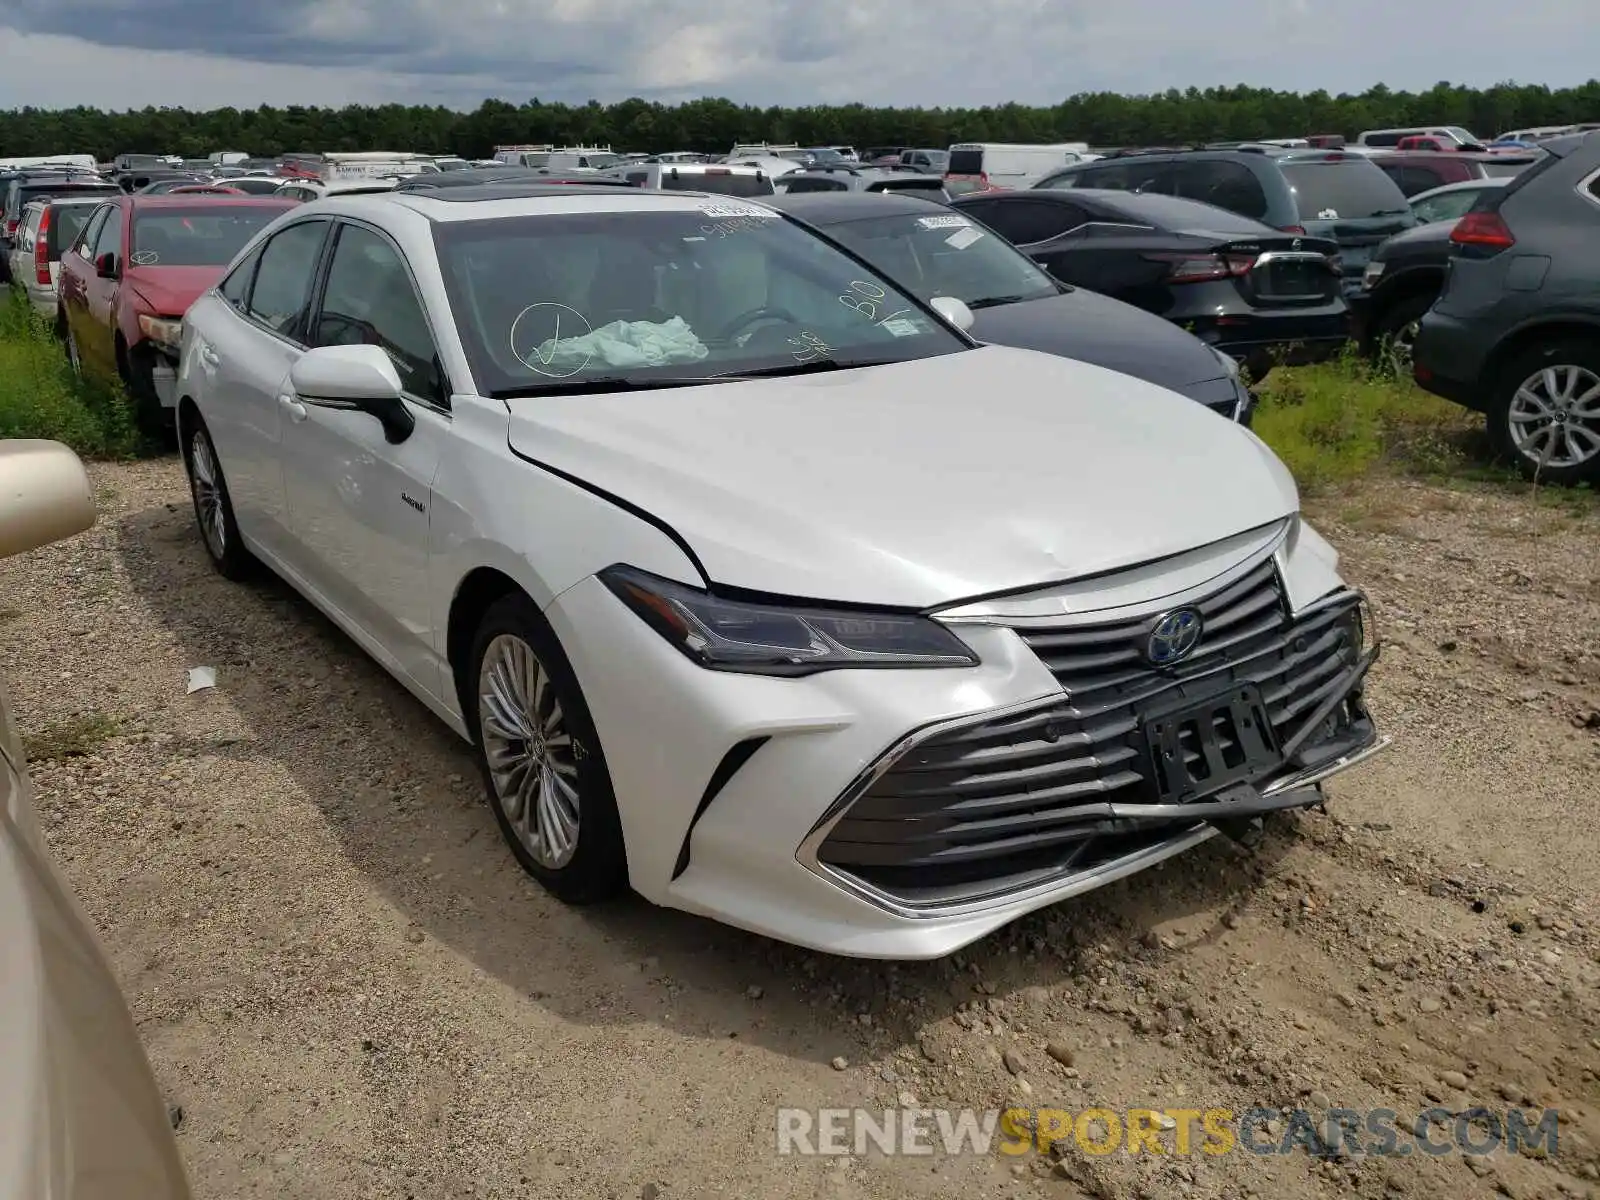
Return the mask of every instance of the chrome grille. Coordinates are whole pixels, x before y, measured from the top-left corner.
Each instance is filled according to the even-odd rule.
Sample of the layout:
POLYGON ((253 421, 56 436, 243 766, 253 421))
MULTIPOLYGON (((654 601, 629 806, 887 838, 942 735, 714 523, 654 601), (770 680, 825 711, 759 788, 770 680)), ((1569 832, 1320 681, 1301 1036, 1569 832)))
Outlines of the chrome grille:
MULTIPOLYGON (((1156 803, 1156 787, 1142 728, 1147 713, 1170 703, 1203 698, 1234 683, 1257 688, 1280 747, 1340 688, 1362 652, 1356 594, 1348 593, 1292 621, 1271 559, 1194 605, 1204 616, 1203 639, 1190 657, 1172 669, 1147 666, 1139 651, 1152 616, 1097 625, 1019 628, 1017 632, 1049 668, 1067 693, 1061 699, 1024 712, 948 729, 916 745, 869 784, 834 825, 818 850, 819 859, 902 897, 987 885, 1119 855, 1171 833, 1112 816, 1104 805, 1156 803)), ((1358 695, 1274 774, 1286 774, 1316 748, 1366 720, 1358 695)), ((1183 750, 1190 763, 1200 756, 1192 742, 1183 750)))

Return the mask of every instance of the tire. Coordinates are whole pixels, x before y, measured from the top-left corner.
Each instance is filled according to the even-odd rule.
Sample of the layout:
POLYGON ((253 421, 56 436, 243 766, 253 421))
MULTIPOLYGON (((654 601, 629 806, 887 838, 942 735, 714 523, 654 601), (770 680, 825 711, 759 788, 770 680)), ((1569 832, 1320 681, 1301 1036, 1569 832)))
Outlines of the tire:
POLYGON ((258 563, 243 543, 219 459, 203 420, 196 413, 192 425, 185 432, 182 452, 202 544, 215 569, 225 578, 235 581, 245 580, 253 574, 258 563))
POLYGON ((1514 462, 1524 476, 1557 485, 1600 484, 1600 343, 1568 337, 1532 347, 1509 361, 1497 376, 1487 412, 1488 435, 1496 450, 1514 462), (1546 429, 1555 433, 1554 440, 1544 436, 1546 429))
POLYGON ((475 743, 489 803, 505 841, 521 866, 551 894, 573 906, 609 900, 627 888, 626 855, 619 814, 603 751, 580 687, 565 654, 534 604, 519 592, 494 602, 480 622, 469 660, 464 710, 475 743), (538 796, 526 789, 536 782, 538 796))
POLYGON ((69 323, 62 322, 62 334, 63 346, 69 366, 75 378, 81 380, 84 374, 82 361, 75 338, 69 323))
POLYGON ((1373 323, 1367 347, 1368 356, 1376 363, 1390 366, 1397 375, 1408 380, 1411 376, 1414 346, 1418 323, 1437 298, 1437 292, 1404 297, 1379 314, 1373 323))
POLYGON ((151 440, 162 441, 173 437, 172 427, 155 388, 149 362, 142 356, 136 356, 119 340, 117 346, 117 363, 122 382, 133 403, 135 424, 139 431, 151 440))

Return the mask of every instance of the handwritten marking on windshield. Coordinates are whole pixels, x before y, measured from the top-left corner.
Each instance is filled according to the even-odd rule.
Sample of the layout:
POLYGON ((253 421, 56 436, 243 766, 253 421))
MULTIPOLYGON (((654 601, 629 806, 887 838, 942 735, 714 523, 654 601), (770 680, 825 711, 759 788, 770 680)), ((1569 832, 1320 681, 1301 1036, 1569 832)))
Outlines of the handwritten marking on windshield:
POLYGON ((757 230, 764 227, 764 218, 746 216, 720 220, 700 227, 701 233, 718 238, 724 238, 740 232, 757 230))
POLYGON ((814 333, 805 330, 798 338, 787 339, 788 344, 797 348, 791 353, 797 363, 803 364, 817 361, 832 354, 833 349, 814 333))
POLYGON ((861 313, 870 321, 880 325, 910 312, 910 308, 903 308, 879 319, 880 307, 886 299, 886 291, 868 282, 858 280, 850 283, 849 287, 850 291, 838 297, 839 302, 845 306, 861 313))

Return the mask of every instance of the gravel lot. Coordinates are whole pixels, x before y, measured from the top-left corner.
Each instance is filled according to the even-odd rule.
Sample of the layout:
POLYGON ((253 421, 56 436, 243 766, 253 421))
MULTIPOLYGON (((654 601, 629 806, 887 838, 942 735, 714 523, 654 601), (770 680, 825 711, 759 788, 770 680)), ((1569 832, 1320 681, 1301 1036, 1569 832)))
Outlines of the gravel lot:
POLYGON ((1329 810, 1285 821, 1253 855, 1214 842, 1170 866, 1029 919, 945 962, 896 966, 828 959, 632 901, 598 911, 567 911, 525 879, 501 844, 464 747, 283 585, 230 586, 211 572, 198 545, 177 460, 93 468, 104 512, 95 531, 0 568, 0 659, 35 754, 43 817, 53 848, 107 942, 163 1084, 185 1113, 179 1136, 201 1200, 229 1197, 815 1197, 896 1200, 903 1197, 1591 1196, 1600 1173, 1600 819, 1600 516, 1522 494, 1386 484, 1323 505, 1318 524, 1346 553, 1346 574, 1371 592, 1389 648, 1375 675, 1375 709, 1397 747, 1332 789, 1329 810), (1391 1107, 1541 1104, 1563 1108, 1559 1158, 1314 1160, 1306 1155, 833 1161, 775 1156, 776 1105, 890 1105, 907 1094, 926 1104, 1391 1107), (216 689, 185 695, 187 668, 216 667, 216 689))

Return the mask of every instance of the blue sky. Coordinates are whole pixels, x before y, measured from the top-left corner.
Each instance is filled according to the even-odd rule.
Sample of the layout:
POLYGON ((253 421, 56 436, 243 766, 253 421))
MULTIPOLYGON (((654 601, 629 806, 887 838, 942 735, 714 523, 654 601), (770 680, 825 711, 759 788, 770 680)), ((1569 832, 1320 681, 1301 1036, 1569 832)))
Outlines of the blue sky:
POLYGON ((1396 89, 1424 89, 1440 79, 1480 86, 1507 79, 1564 87, 1600 75, 1600 17, 1595 0, 1522 0, 1510 10, 1497 0, 931 0, 893 4, 881 0, 344 0, 6 0, 0 12, 0 107, 87 105, 107 108, 411 101, 474 108, 483 98, 612 101, 636 94, 668 101, 709 94, 757 103, 979 104, 1052 102, 1078 91, 1140 92, 1241 82, 1290 90, 1360 91, 1380 81, 1396 89))

